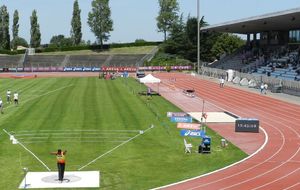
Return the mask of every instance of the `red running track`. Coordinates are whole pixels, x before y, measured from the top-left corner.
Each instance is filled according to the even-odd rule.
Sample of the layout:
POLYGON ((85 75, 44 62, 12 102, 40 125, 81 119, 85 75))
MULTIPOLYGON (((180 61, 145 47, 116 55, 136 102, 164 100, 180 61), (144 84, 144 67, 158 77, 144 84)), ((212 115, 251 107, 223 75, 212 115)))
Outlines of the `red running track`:
POLYGON ((295 190, 300 188, 300 106, 289 103, 263 95, 253 93, 230 87, 220 88, 218 84, 210 81, 204 80, 184 74, 176 73, 161 73, 154 75, 161 79, 163 83, 168 83, 172 79, 172 83, 176 88, 185 89, 189 89, 194 88, 197 96, 222 108, 242 117, 253 118, 259 118, 260 124, 265 130, 268 136, 268 141, 265 147, 255 155, 245 161, 231 167, 209 175, 203 176, 187 181, 164 187, 162 189, 179 190, 183 190, 206 189, 206 190, 221 189, 241 190, 250 189, 270 190, 277 189, 291 189, 295 190))

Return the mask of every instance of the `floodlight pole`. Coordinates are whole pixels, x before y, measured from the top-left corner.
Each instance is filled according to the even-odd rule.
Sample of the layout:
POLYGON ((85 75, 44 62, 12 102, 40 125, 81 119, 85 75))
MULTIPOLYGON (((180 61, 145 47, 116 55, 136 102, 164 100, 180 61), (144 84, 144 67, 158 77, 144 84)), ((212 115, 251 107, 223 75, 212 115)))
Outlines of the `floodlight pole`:
POLYGON ((197 73, 200 74, 200 22, 199 18, 200 20, 199 9, 200 4, 199 0, 197 0, 197 73))

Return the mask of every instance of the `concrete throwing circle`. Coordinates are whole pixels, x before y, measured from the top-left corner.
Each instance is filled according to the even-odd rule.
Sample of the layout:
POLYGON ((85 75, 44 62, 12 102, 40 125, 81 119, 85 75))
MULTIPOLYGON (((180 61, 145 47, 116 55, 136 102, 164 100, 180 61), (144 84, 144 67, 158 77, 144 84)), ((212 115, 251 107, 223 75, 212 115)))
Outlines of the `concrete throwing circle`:
MULTIPOLYGON (((68 183, 76 182, 81 180, 81 177, 79 177, 75 175, 66 175, 65 174, 64 179, 62 183, 68 183)), ((58 176, 56 175, 52 175, 44 177, 41 180, 46 183, 61 183, 58 179, 58 176)))

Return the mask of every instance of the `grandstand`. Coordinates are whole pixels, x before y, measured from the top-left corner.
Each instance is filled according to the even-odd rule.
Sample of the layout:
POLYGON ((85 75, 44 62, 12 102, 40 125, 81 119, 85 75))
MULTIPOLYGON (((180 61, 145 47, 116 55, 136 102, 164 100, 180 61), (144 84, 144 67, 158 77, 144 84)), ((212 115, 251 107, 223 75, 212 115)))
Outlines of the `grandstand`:
POLYGON ((63 61, 64 61, 65 57, 64 55, 54 55, 56 56, 48 55, 28 55, 25 60, 24 63, 24 67, 56 67, 61 66, 63 61))
POLYGON ((16 68, 20 63, 22 56, 18 56, 20 55, 16 56, 0 56, 0 68, 16 68))
POLYGON ((110 56, 108 55, 71 55, 69 58, 68 62, 66 64, 67 67, 101 67, 107 59, 110 56))
POLYGON ((201 28, 201 32, 221 32, 243 34, 247 36, 246 45, 235 52, 234 54, 228 55, 219 60, 209 65, 210 67, 227 70, 228 69, 232 69, 240 72, 255 73, 259 75, 265 75, 276 78, 286 80, 300 80, 300 27, 297 21, 300 16, 300 8, 297 8, 289 10, 271 13, 263 15, 222 23, 201 28))
POLYGON ((139 54, 135 55, 125 54, 121 55, 121 54, 119 55, 114 55, 109 63, 109 66, 118 67, 126 66, 129 67, 135 67, 138 62, 146 55, 144 54, 139 54))

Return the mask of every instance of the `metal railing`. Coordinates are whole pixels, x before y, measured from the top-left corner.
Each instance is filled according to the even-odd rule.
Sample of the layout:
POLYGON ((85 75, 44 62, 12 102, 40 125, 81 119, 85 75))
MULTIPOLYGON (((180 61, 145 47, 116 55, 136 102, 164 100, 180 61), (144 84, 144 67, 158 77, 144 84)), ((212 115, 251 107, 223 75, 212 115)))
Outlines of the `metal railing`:
MULTIPOLYGON (((277 87, 281 87, 283 93, 299 96, 300 96, 300 81, 298 81, 286 80, 277 78, 263 74, 260 75, 256 74, 252 74, 235 71, 234 73, 234 77, 238 76, 240 79, 247 78, 250 82, 250 80, 254 80, 258 85, 262 83, 267 83, 270 88, 277 87)), ((202 67, 200 73, 203 75, 215 78, 227 77, 227 73, 226 70, 219 69, 206 67, 202 67)))

